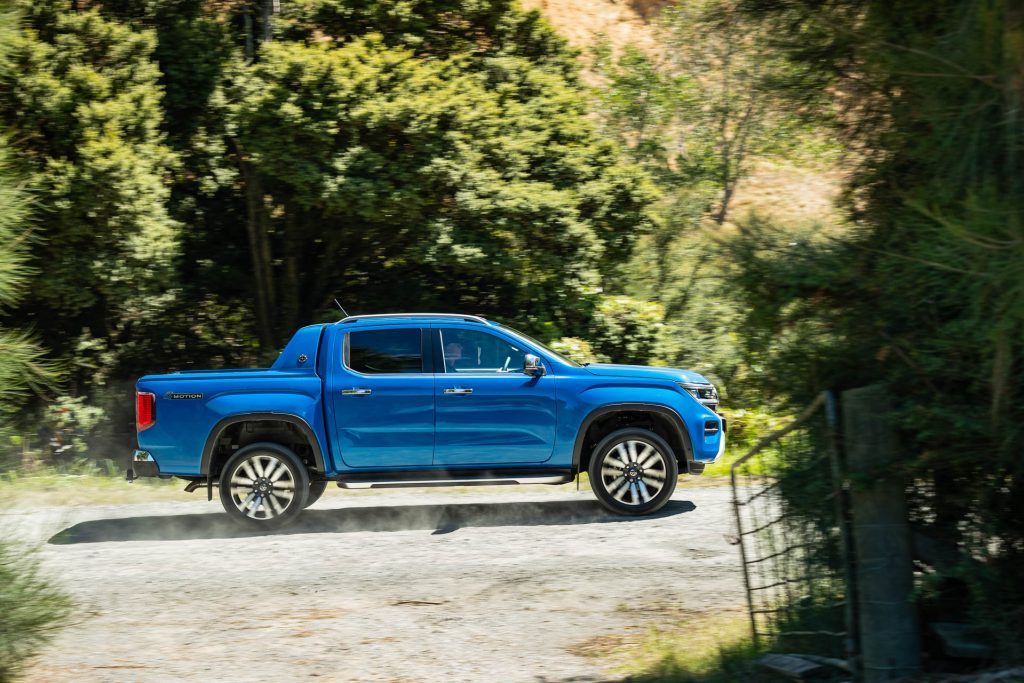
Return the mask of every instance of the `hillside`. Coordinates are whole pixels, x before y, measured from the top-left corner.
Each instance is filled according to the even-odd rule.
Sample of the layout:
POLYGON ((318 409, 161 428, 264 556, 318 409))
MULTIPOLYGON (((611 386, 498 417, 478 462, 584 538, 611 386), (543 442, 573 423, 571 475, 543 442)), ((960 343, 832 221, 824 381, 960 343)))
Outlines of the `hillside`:
MULTIPOLYGON (((740 183, 734 199, 732 214, 734 219, 741 220, 751 212, 770 218, 784 219, 790 224, 806 224, 816 222, 832 222, 835 218, 835 203, 840 191, 842 173, 826 164, 807 166, 762 160, 756 163, 754 172, 740 183)), ((581 54, 580 59, 584 66, 584 82, 597 86, 597 79, 586 70, 587 50, 599 35, 605 36, 616 51, 631 43, 652 55, 660 50, 653 23, 659 9, 668 3, 664 0, 635 0, 631 2, 611 0, 520 0, 523 8, 539 10, 555 29, 581 54)))
POLYGON ((636 8, 640 3, 618 2, 611 0, 521 0, 523 8, 539 10, 551 24, 574 48, 584 51, 593 41, 596 34, 606 35, 614 47, 618 48, 631 43, 648 50, 656 50, 656 41, 653 28, 648 21, 662 2, 646 2, 644 14, 636 8))

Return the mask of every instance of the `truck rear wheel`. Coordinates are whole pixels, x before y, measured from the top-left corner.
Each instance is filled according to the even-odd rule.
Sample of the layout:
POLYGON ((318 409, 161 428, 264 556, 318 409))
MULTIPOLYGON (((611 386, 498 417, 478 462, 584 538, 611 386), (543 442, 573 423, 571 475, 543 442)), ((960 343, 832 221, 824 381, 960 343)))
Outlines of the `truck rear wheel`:
POLYGON ((619 514, 639 515, 655 512, 666 504, 674 491, 678 478, 678 466, 676 458, 670 446, 654 432, 639 428, 626 428, 614 432, 605 437, 595 448, 589 466, 589 479, 596 496, 604 507, 619 514))
POLYGON ((253 443, 241 449, 230 458, 222 470, 220 480, 220 498, 225 511, 235 520, 251 528, 272 529, 281 527, 293 521, 305 507, 310 485, 308 474, 301 460, 289 449, 277 443, 253 443))

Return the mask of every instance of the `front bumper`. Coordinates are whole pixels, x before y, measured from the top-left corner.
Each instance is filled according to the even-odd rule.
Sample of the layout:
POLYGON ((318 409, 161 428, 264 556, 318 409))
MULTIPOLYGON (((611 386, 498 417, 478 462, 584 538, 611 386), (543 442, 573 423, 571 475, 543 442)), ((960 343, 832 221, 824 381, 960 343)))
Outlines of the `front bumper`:
POLYGON ((719 415, 721 426, 718 438, 718 445, 717 450, 713 458, 709 460, 699 460, 693 459, 688 462, 689 473, 695 475, 702 474, 706 466, 718 462, 725 452, 726 445, 727 417, 719 415))
POLYGON ((149 451, 135 450, 129 462, 126 474, 126 480, 130 482, 142 477, 161 477, 158 463, 153 458, 149 451))

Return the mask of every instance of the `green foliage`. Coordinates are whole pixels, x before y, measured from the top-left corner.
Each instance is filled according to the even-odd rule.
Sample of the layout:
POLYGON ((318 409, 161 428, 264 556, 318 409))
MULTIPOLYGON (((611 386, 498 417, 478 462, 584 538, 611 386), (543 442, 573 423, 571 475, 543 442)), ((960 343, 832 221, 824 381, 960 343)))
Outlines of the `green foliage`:
MULTIPOLYGON (((261 364, 271 357, 299 324, 332 319, 334 296, 353 311, 468 310, 510 320, 547 339, 584 332, 640 236, 654 228, 649 208, 657 192, 642 169, 624 159, 617 145, 599 138, 587 115, 574 54, 535 12, 523 12, 507 0, 419 0, 415 2, 291 1, 268 24, 244 3, 211 4, 193 0, 115 0, 83 9, 60 0, 22 1, 23 27, 8 26, 0 70, 0 125, 11 128, 12 156, 29 183, 40 217, 38 238, 6 285, 20 280, 28 296, 11 309, 13 321, 28 324, 69 370, 68 395, 49 410, 33 405, 49 436, 67 431, 61 421, 82 413, 103 418, 58 439, 127 450, 114 436, 129 428, 131 383, 142 372, 178 367, 261 364)), ((27 385, 6 384, 23 400, 27 385)))
POLYGON ((697 103, 691 100, 692 90, 685 79, 674 78, 667 70, 634 45, 626 45, 620 56, 616 57, 608 40, 601 37, 590 50, 594 67, 605 81, 595 92, 604 132, 610 137, 619 137, 636 159, 648 162, 652 170, 665 172, 670 164, 672 137, 680 112, 697 103))
POLYGON ((75 457, 85 457, 88 439, 105 418, 104 410, 86 402, 86 397, 59 396, 45 408, 42 420, 43 427, 51 434, 51 446, 55 455, 65 460, 75 457))
MULTIPOLYGON (((4 313, 18 304, 33 273, 28 264, 29 250, 33 243, 28 223, 30 215, 30 198, 11 166, 9 145, 6 139, 0 137, 0 313, 4 313)), ((56 378, 56 370, 44 360, 44 353, 33 336, 23 331, 10 329, 0 323, 0 439, 6 436, 7 423, 13 413, 23 406, 31 392, 52 385, 56 378)), ((11 68, 10 48, 19 16, 8 3, 0 3, 0 74, 11 68)))
POLYGON ((18 181, 10 166, 8 142, 0 137, 0 310, 8 309, 17 303, 32 272, 26 263, 30 246, 31 234, 27 226, 29 214, 29 198, 23 186, 18 181))
POLYGON ((659 619, 640 633, 632 633, 611 657, 623 661, 616 671, 627 674, 626 680, 642 683, 731 683, 742 680, 753 683, 762 680, 753 662, 765 650, 754 645, 750 638, 749 620, 740 611, 726 610, 707 612, 679 609, 667 604, 662 606, 659 619))
POLYGON ((63 12, 56 2, 24 3, 26 27, 9 45, 9 67, 0 74, 0 122, 10 128, 19 162, 28 170, 39 212, 44 215, 32 261, 37 267, 25 305, 49 312, 32 320, 47 344, 60 353, 71 352, 82 335, 103 338, 112 357, 100 371, 101 379, 131 348, 122 344, 134 325, 159 315, 173 274, 177 226, 168 216, 166 204, 169 195, 165 181, 174 159, 158 128, 161 119, 159 73, 151 59, 154 37, 107 20, 94 10, 76 13, 63 12))
POLYGON ((71 599, 61 590, 53 586, 49 579, 43 575, 37 558, 14 542, 6 538, 0 542, 0 681, 13 680, 21 670, 24 663, 40 649, 66 623, 72 608, 71 599))
POLYGON ((768 9, 766 26, 796 64, 814 66, 814 76, 787 83, 797 101, 831 92, 844 108, 834 122, 836 133, 860 154, 849 182, 847 208, 858 229, 845 240, 799 242, 766 226, 752 226, 732 253, 742 268, 741 286, 750 314, 746 320, 748 347, 764 364, 766 385, 798 404, 824 387, 840 389, 875 382, 886 383, 898 403, 897 418, 905 433, 906 458, 892 466, 914 476, 910 513, 928 532, 983 563, 965 561, 961 570, 971 591, 970 603, 959 607, 989 629, 1006 661, 1024 659, 1020 646, 1024 625, 1019 569, 1024 559, 1024 471, 1020 454, 1024 445, 1024 381, 1024 290, 1020 264, 1024 263, 1024 167, 1019 151, 1024 145, 1019 75, 1024 59, 1024 36, 1018 7, 1012 2, 837 2, 826 7, 801 0, 749 3, 751 11, 768 9))
POLYGON ((599 360, 590 343, 586 340, 574 337, 562 337, 551 342, 549 346, 551 349, 576 362, 582 364, 597 362, 599 360))
POLYGON ((388 46, 412 51, 419 56, 444 58, 460 54, 483 60, 500 56, 517 56, 552 69, 564 77, 574 78, 576 71, 572 53, 565 48, 564 41, 551 31, 537 11, 522 12, 509 0, 378 0, 372 3, 361 0, 299 0, 283 5, 282 30, 283 36, 308 42, 328 40, 339 43, 374 34, 388 46))
POLYGON ((0 328, 0 427, 4 427, 3 418, 8 417, 25 403, 32 391, 52 386, 57 378, 57 370, 45 360, 45 353, 34 338, 25 332, 8 330, 0 328))
POLYGON ((493 57, 476 71, 469 57, 423 60, 406 50, 390 48, 373 34, 338 47, 281 43, 267 45, 258 64, 234 71, 227 120, 228 133, 266 190, 265 210, 278 238, 270 241, 270 252, 281 253, 290 265, 274 277, 279 305, 306 319, 340 293, 346 303, 375 310, 436 308, 480 312, 518 319, 528 311, 534 327, 546 320, 570 330, 589 315, 605 269, 621 262, 649 221, 646 210, 652 191, 639 170, 620 163, 613 146, 598 142, 584 119, 582 100, 561 75, 516 56, 493 57), (289 280, 299 273, 309 274, 302 287, 289 280))
POLYGON ((616 58, 607 43, 598 43, 593 52, 593 64, 605 82, 596 92, 605 132, 619 139, 667 185, 675 198, 666 214, 671 219, 681 201, 690 204, 718 224, 726 221, 738 182, 749 174, 753 160, 775 156, 800 157, 800 148, 813 138, 814 129, 792 107, 780 107, 778 82, 792 80, 799 68, 784 58, 784 53, 772 45, 766 27, 741 12, 735 0, 701 0, 666 5, 660 13, 657 26, 663 51, 654 56, 629 45, 616 58))
POLYGON ((630 364, 644 364, 658 357, 660 336, 664 311, 658 303, 641 301, 624 296, 603 297, 598 306, 592 325, 590 337, 597 356, 602 360, 630 364))
POLYGON ((678 636, 673 640, 659 645, 664 652, 663 657, 644 670, 630 677, 636 683, 730 683, 740 680, 754 682, 762 681, 768 683, 769 679, 760 674, 754 662, 764 652, 749 640, 738 640, 719 648, 712 654, 705 654, 699 659, 690 654, 691 644, 684 638, 678 636))
POLYGON ((590 55, 602 83, 594 90, 603 133, 619 141, 656 181, 662 194, 655 206, 653 230, 638 241, 620 289, 635 299, 658 302, 664 310, 661 340, 651 356, 637 359, 696 369, 716 382, 730 406, 760 404, 763 394, 753 379, 759 367, 756 357, 744 355, 744 343, 738 331, 745 312, 730 283, 737 265, 723 245, 731 237, 716 228, 729 220, 731 203, 739 182, 748 176, 755 161, 782 157, 804 161, 824 150, 834 156, 834 145, 824 145, 812 119, 786 102, 778 83, 796 78, 806 67, 792 63, 769 39, 769 29, 743 13, 733 0, 706 0, 667 5, 656 22, 659 49, 645 51, 629 45, 616 55, 608 42, 599 42, 590 55))
POLYGON ((216 15, 204 10, 204 3, 198 0, 153 1, 140 8, 131 0, 124 1, 103 2, 103 13, 123 20, 130 25, 152 29, 157 40, 151 56, 159 67, 159 82, 163 90, 162 103, 163 117, 162 125, 179 156, 188 156, 192 151, 188 144, 189 138, 209 113, 209 100, 221 80, 226 64, 232 57, 232 27, 216 15))

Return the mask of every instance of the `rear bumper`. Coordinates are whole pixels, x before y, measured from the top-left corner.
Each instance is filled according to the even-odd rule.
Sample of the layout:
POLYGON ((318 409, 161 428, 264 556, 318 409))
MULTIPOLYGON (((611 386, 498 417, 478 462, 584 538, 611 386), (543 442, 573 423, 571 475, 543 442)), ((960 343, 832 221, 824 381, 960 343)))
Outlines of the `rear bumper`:
POLYGON ((135 450, 129 462, 126 474, 126 480, 130 482, 142 477, 157 477, 161 476, 158 463, 153 458, 149 452, 141 450, 135 450))

